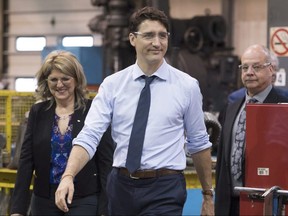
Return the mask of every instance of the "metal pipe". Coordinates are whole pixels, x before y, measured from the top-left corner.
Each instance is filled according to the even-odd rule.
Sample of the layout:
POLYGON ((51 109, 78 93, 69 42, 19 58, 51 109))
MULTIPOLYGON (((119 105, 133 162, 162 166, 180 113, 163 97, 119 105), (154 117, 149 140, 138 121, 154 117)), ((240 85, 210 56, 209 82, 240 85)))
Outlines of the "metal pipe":
POLYGON ((266 198, 265 197, 272 193, 277 193, 278 190, 281 189, 279 186, 274 186, 270 188, 263 193, 262 196, 262 197, 266 198))
MULTIPOLYGON (((234 187, 235 192, 236 191, 243 192, 254 193, 258 193, 262 192, 263 193, 262 197, 263 196, 265 195, 263 194, 268 194, 272 189, 276 189, 273 187, 277 187, 279 188, 278 186, 274 186, 269 189, 268 190, 264 188, 260 188, 246 187, 234 187)), ((288 190, 284 190, 278 189, 273 192, 277 195, 288 196, 288 190)))
POLYGON ((280 195, 288 196, 288 190, 277 190, 277 194, 280 195))
POLYGON ((234 190, 241 192, 243 192, 256 193, 263 192, 263 194, 266 190, 267 189, 261 188, 257 188, 243 187, 234 187, 234 190))

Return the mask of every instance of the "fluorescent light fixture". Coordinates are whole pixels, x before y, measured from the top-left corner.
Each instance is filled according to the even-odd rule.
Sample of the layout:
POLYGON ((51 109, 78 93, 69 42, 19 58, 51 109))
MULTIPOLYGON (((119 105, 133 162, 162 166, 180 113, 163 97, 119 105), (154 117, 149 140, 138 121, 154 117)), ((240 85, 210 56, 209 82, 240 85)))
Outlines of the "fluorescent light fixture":
POLYGON ((15 90, 19 92, 35 92, 35 90, 37 87, 37 80, 34 78, 16 78, 15 83, 15 90))
POLYGON ((46 38, 44 37, 18 37, 16 40, 16 50, 19 51, 39 51, 43 50, 43 49, 46 45, 46 38))
POLYGON ((66 36, 62 38, 62 46, 67 47, 92 47, 93 45, 93 37, 91 36, 66 36))

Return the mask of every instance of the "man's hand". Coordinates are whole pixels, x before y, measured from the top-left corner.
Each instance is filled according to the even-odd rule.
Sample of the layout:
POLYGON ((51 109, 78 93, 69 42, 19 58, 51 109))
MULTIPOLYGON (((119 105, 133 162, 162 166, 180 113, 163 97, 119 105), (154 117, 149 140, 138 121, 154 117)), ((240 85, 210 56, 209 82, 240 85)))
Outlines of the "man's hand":
POLYGON ((207 215, 212 216, 210 215, 214 216, 214 203, 213 196, 207 195, 209 196, 205 195, 203 197, 202 209, 201 212, 201 216, 209 216, 207 215))
POLYGON ((55 193, 55 203, 59 209, 63 211, 64 212, 68 212, 69 210, 67 206, 67 204, 71 204, 72 202, 74 192, 73 175, 67 174, 64 173, 61 179, 61 181, 55 193), (66 200, 67 197, 67 202, 66 200))

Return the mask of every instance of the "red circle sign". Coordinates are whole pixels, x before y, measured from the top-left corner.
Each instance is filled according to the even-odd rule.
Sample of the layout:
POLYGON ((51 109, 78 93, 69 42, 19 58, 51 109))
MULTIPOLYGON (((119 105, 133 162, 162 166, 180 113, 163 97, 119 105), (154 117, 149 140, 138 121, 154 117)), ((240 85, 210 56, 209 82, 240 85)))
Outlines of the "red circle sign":
POLYGON ((284 39, 283 41, 283 34, 287 39, 288 37, 288 30, 281 28, 277 30, 276 30, 271 37, 271 42, 270 40, 271 46, 271 47, 274 52, 275 53, 280 56, 284 56, 284 55, 288 54, 288 48, 286 43, 284 39))

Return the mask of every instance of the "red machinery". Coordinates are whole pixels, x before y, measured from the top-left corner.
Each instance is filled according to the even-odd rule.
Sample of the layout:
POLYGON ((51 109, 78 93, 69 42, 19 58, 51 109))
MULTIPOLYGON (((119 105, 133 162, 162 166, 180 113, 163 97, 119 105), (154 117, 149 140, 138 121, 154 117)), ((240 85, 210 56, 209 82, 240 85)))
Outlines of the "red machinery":
POLYGON ((288 215, 288 206, 286 206, 288 193, 288 165, 288 104, 247 104, 246 129, 245 169, 245 185, 235 189, 240 191, 240 215, 288 215))

